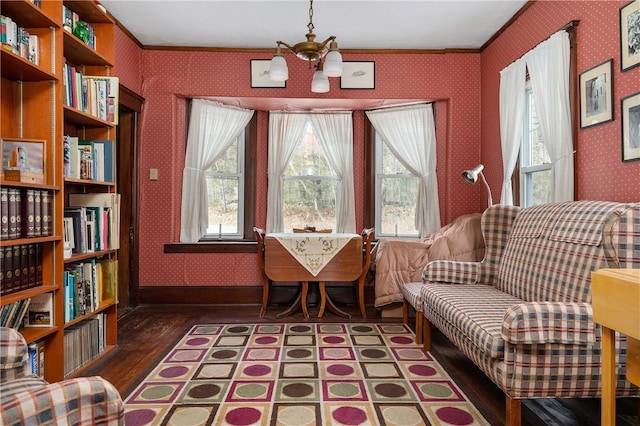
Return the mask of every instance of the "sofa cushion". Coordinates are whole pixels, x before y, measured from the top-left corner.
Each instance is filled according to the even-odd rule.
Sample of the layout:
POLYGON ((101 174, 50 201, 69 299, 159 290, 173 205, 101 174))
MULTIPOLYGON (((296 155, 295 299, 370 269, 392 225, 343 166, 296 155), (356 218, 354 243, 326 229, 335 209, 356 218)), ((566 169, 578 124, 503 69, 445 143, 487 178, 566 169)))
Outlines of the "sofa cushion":
POLYGON ((426 283, 421 290, 421 296, 423 300, 423 315, 429 320, 440 317, 440 321, 444 321, 450 324, 467 337, 468 341, 491 357, 496 358, 502 357, 504 352, 504 340, 501 333, 504 315, 508 308, 521 302, 521 300, 498 290, 494 287, 481 284, 460 285, 450 284, 426 283))

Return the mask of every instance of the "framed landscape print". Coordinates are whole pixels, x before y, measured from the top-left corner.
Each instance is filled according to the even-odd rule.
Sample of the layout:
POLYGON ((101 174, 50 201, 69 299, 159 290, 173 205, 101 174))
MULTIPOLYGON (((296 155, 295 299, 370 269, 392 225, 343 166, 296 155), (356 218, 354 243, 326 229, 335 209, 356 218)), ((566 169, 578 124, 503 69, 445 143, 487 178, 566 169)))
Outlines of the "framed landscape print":
POLYGON ((634 0, 624 6, 620 9, 620 30, 621 70, 625 71, 636 66, 640 65, 640 0, 634 0))
POLYGON ((286 81, 275 81, 271 80, 269 76, 269 72, 271 60, 264 60, 252 59, 250 63, 251 63, 251 88, 286 88, 286 81))
POLYGON ((580 94, 580 127, 584 128, 604 123, 613 120, 613 80, 612 67, 613 59, 609 60, 581 73, 579 86, 580 94))
POLYGON ((622 161, 640 160, 640 92, 621 99, 622 136, 622 161))
POLYGON ((371 61, 352 61, 350 62, 343 62, 343 71, 340 84, 341 89, 375 89, 375 62, 371 61))

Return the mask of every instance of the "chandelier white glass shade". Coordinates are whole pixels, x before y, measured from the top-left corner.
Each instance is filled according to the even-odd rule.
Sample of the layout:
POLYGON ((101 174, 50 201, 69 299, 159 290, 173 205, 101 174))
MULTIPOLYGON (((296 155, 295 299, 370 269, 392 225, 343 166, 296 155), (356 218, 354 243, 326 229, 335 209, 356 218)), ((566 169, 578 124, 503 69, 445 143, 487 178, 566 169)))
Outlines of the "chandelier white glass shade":
POLYGON ((330 84, 327 75, 323 71, 323 63, 319 62, 313 76, 311 88, 311 91, 315 93, 327 93, 330 89, 330 84))
MULTIPOLYGON (((328 82, 327 77, 341 77, 343 68, 342 58, 338 48, 335 36, 331 36, 321 43, 315 41, 316 36, 313 32, 314 26, 312 21, 313 13, 313 0, 310 0, 308 31, 306 35, 306 40, 298 43, 292 46, 282 41, 277 41, 277 49, 271 61, 269 73, 270 79, 274 81, 286 81, 289 76, 287 64, 283 54, 282 47, 283 46, 300 58, 308 62, 311 69, 315 61, 319 62, 315 65, 316 70, 312 82, 312 92, 315 83, 318 72, 322 73, 326 82, 327 90, 317 92, 322 93, 328 91, 328 82)), ((325 87, 324 79, 322 80, 321 87, 325 87)))

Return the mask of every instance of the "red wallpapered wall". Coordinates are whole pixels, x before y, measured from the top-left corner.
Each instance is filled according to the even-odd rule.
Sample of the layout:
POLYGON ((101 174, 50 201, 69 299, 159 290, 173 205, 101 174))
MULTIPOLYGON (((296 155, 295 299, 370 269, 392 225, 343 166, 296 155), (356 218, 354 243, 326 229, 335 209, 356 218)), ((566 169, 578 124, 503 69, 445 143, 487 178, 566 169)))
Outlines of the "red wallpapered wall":
MULTIPOLYGON (((436 118, 438 149, 438 174, 442 224, 447 223, 459 215, 484 209, 486 197, 483 187, 467 185, 460 178, 461 171, 482 161, 496 202, 499 197, 502 178, 498 110, 499 71, 572 19, 581 19, 578 29, 578 69, 582 71, 609 58, 614 57, 615 121, 580 132, 576 157, 578 197, 630 201, 640 199, 640 162, 624 163, 620 161, 620 121, 619 98, 640 90, 640 67, 623 73, 619 72, 618 8, 626 2, 576 2, 538 1, 481 54, 344 54, 344 59, 375 61, 376 79, 374 90, 340 90, 338 79, 331 80, 331 91, 326 94, 312 94, 309 89, 311 73, 306 64, 291 57, 287 58, 291 76, 285 89, 251 89, 249 70, 250 59, 268 59, 271 55, 247 53, 140 50, 122 31, 117 34, 116 66, 121 83, 145 97, 140 146, 140 246, 139 285, 144 286, 232 286, 257 285, 260 281, 253 254, 163 254, 163 244, 179 241, 182 173, 185 144, 185 97, 201 96, 302 98, 423 99, 436 100, 436 118), (149 181, 149 168, 158 168, 158 181, 149 181)), ((256 224, 264 225, 266 212, 267 113, 258 112, 259 139, 257 165, 256 224)), ((363 111, 354 113, 354 144, 357 226, 362 227, 362 157, 364 150, 363 111)))

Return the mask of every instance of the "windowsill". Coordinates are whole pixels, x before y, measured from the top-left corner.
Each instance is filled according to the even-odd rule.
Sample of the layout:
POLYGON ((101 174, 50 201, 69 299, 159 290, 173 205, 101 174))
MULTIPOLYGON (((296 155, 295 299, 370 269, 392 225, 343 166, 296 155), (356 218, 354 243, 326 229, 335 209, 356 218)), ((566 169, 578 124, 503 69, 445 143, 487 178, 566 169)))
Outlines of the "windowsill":
POLYGON ((166 243, 164 246, 164 253, 256 253, 257 247, 257 242, 254 240, 209 240, 195 243, 182 243, 178 242, 174 243, 166 243))

